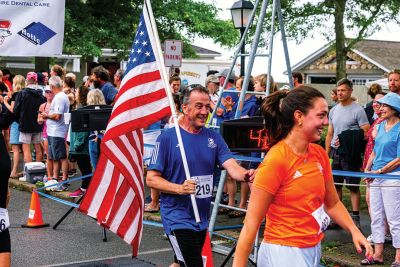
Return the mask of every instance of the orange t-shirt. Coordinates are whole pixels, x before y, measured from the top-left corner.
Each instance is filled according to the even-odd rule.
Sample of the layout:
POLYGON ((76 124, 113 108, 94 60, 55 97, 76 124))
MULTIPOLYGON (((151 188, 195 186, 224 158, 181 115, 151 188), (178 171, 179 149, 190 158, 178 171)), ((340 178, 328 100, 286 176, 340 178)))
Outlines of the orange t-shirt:
POLYGON ((325 184, 329 179, 333 179, 329 159, 325 151, 321 146, 314 144, 309 144, 307 156, 298 156, 283 140, 272 147, 259 167, 254 181, 253 186, 272 194, 274 198, 266 215, 266 225, 264 235, 264 240, 269 243, 303 248, 315 246, 321 241, 324 235, 320 231, 320 226, 311 214, 324 204, 325 192, 325 184))

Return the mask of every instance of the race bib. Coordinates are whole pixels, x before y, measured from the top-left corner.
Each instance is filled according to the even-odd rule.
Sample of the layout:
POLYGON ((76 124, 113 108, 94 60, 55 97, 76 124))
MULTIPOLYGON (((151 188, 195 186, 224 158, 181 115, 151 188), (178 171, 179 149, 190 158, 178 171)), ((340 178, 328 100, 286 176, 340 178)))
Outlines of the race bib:
POLYGON ((327 228, 331 220, 330 218, 324 210, 324 205, 321 205, 318 209, 313 212, 312 215, 317 222, 320 227, 318 234, 325 231, 327 228))
POLYGON ((3 208, 0 208, 0 233, 4 231, 9 228, 10 225, 8 213, 8 210, 3 208))
POLYGON ((190 178, 196 181, 196 198, 207 198, 212 196, 213 182, 213 175, 206 175, 202 176, 195 176, 190 178))

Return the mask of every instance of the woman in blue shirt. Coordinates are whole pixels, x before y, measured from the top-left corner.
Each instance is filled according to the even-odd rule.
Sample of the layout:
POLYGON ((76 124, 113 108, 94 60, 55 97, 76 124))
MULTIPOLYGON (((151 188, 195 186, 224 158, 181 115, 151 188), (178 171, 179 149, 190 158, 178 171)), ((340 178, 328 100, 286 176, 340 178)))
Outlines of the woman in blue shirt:
MULTIPOLYGON (((393 245, 396 249, 395 261, 390 265, 393 267, 400 267, 400 197, 400 180, 394 179, 366 179, 371 186, 370 191, 371 226, 373 241, 375 244, 375 251, 372 259, 365 259, 361 261, 361 265, 383 264, 383 247, 385 239, 385 216, 388 222, 393 241, 393 245)), ((377 134, 373 151, 366 166, 365 172, 380 174, 400 175, 400 169, 400 96, 395 93, 389 93, 378 101, 381 105, 380 109, 382 118, 386 120, 379 124, 376 127, 377 134)))

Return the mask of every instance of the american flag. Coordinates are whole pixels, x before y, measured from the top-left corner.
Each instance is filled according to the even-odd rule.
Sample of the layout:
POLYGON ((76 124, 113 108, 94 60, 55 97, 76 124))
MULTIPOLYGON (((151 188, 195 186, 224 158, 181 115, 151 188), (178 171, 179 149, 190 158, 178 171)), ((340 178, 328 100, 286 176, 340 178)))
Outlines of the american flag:
POLYGON ((170 114, 170 106, 160 71, 160 61, 158 55, 153 52, 157 49, 155 37, 153 33, 149 15, 146 5, 144 5, 132 47, 127 67, 101 146, 101 152, 98 164, 89 187, 81 204, 79 210, 94 218, 103 226, 108 228, 122 238, 128 243, 132 245, 133 251, 133 256, 137 256, 142 233, 142 224, 144 203, 143 160, 143 136, 142 129, 170 114))

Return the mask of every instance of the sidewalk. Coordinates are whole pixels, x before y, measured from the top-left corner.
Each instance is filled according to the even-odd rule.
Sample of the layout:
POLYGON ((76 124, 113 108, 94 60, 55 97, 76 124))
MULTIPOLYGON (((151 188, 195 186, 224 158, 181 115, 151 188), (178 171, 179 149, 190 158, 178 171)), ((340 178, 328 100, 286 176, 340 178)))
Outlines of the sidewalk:
MULTIPOLYGON (((351 235, 342 230, 329 230, 325 233, 325 237, 322 244, 323 256, 324 261, 322 262, 324 266, 339 266, 343 267, 350 266, 360 266, 360 260, 363 260, 364 251, 360 256, 357 252, 352 242, 351 235)), ((33 189, 37 189, 35 185, 27 182, 23 182, 16 179, 10 179, 9 182, 10 187, 23 191, 32 192, 33 189)), ((243 218, 232 219, 225 215, 218 215, 216 225, 217 226, 237 225, 242 224, 243 218)), ((68 194, 77 188, 80 183, 75 183, 71 185, 71 190, 66 192, 56 192, 52 191, 47 193, 55 197, 68 201, 75 202, 75 199, 69 197, 68 194)), ((385 244, 385 266, 390 266, 390 265, 394 258, 395 250, 390 244, 385 244)), ((365 236, 370 235, 370 221, 369 216, 362 214, 361 217, 361 224, 362 230, 365 236)), ((158 213, 144 213, 144 220, 162 222, 158 213)), ((224 230, 222 231, 217 232, 237 239, 241 230, 224 230)), ((232 246, 232 241, 215 236, 213 239, 216 243, 228 246, 232 246)), ((150 193, 146 191, 146 195, 150 193)))

